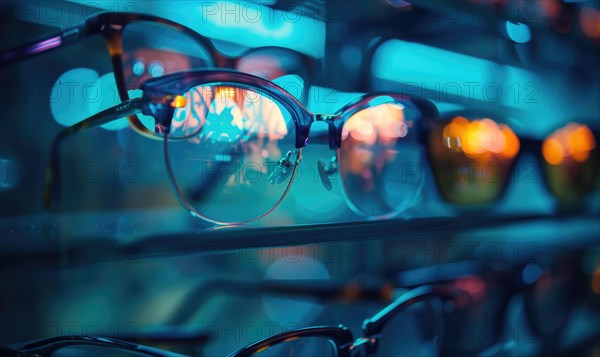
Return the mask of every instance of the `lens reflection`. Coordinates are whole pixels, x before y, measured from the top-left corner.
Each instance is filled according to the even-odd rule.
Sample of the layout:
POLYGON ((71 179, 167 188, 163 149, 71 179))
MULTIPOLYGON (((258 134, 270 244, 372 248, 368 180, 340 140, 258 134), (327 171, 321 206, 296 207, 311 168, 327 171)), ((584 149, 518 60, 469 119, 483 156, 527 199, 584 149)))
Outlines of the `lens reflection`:
POLYGON ((266 347, 253 354, 253 356, 262 357, 301 357, 312 356, 335 357, 337 356, 337 350, 335 344, 329 339, 322 337, 293 337, 281 343, 266 347))
POLYGON ((568 125, 555 131, 544 140, 542 148, 542 154, 544 158, 548 184, 551 192, 562 201, 570 201, 577 200, 589 192, 593 190, 598 178, 598 171, 596 141, 592 132, 587 126, 570 122, 568 125))
POLYGON ((420 189, 420 151, 414 129, 416 113, 400 104, 391 100, 387 103, 383 103, 357 112, 348 118, 343 127, 342 142, 339 152, 340 174, 350 206, 360 213, 373 216, 380 216, 403 210, 412 204, 420 189))
POLYGON ((438 123, 431 132, 429 139, 429 145, 431 153, 431 160, 435 174, 435 179, 442 195, 449 202, 460 204, 479 204, 491 202, 499 196, 507 181, 520 148, 519 139, 507 125, 499 124, 488 118, 470 120, 465 117, 458 116, 445 123, 438 123))
POLYGON ((168 140, 166 140, 167 162, 174 183, 183 203, 195 213, 213 221, 230 223, 252 220, 270 211, 283 196, 292 179, 299 153, 295 146, 295 128, 291 113, 266 94, 229 85, 218 85, 206 85, 194 87, 185 94, 186 106, 175 111, 168 140), (177 138, 187 138, 183 140, 174 140, 170 137, 177 138))
MULTIPOLYGON (((188 35, 174 28, 163 24, 152 22, 134 22, 129 24, 123 29, 122 38, 122 61, 125 84, 127 90, 139 89, 141 83, 147 79, 194 68, 200 68, 213 67, 213 61, 208 49, 188 35)), ((154 119, 140 114, 138 116, 142 124, 148 129, 154 133, 154 119)))
POLYGON ((296 52, 280 48, 267 48, 265 49, 256 49, 246 54, 237 61, 236 65, 236 69, 242 72, 252 74, 275 82, 297 98, 302 102, 306 101, 310 83, 307 83, 309 76, 308 69, 303 62, 300 54, 296 52), (279 82, 274 80, 286 76, 298 76, 300 80, 279 82), (297 84, 302 83, 302 85, 297 84))

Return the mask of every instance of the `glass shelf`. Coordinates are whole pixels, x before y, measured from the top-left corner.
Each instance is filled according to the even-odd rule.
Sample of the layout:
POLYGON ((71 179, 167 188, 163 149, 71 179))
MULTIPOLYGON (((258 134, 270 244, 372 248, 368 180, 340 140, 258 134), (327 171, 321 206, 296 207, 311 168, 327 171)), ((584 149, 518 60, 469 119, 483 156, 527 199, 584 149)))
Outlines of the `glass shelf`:
POLYGON ((600 228, 598 215, 485 215, 467 215, 374 221, 350 222, 327 224, 272 227, 237 226, 211 226, 197 220, 181 220, 181 210, 158 210, 149 212, 67 214, 59 215, 41 215, 30 217, 2 218, 2 249, 0 254, 5 264, 54 266, 61 268, 103 263, 116 263, 148 259, 233 252, 241 250, 293 246, 335 244, 347 242, 360 242, 374 240, 389 240, 396 249, 433 249, 417 245, 435 242, 443 245, 445 250, 459 248, 464 256, 471 248, 475 258, 490 254, 514 257, 516 250, 526 252, 558 249, 566 247, 573 248, 597 244, 600 228), (175 225, 168 222, 186 222, 175 225))

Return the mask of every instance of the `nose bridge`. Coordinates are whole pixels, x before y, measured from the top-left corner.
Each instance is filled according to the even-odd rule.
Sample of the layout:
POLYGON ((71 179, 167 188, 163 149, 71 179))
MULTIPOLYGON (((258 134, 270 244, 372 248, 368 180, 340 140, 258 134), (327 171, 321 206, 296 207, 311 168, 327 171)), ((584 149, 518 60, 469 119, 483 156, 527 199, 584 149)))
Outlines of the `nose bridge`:
POLYGON ((335 120, 337 116, 334 114, 326 114, 317 113, 313 114, 313 122, 322 121, 324 121, 329 122, 335 120))
POLYGON ((334 114, 313 113, 313 122, 323 122, 327 123, 328 127, 328 142, 330 149, 334 150, 338 149, 340 145, 341 135, 340 129, 338 127, 335 123, 339 116, 334 114))

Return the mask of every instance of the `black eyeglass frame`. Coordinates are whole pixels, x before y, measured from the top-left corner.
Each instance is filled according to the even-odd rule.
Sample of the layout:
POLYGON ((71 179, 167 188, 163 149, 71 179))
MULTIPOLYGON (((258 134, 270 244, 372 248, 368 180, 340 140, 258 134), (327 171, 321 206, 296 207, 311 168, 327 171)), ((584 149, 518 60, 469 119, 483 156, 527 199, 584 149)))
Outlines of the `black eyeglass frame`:
POLYGON ((383 328, 394 317, 414 304, 433 298, 448 299, 455 297, 459 291, 442 286, 431 286, 425 285, 411 290, 403 294, 374 316, 363 321, 362 328, 363 336, 355 339, 351 332, 346 326, 342 325, 335 327, 319 326, 300 329, 279 334, 253 343, 229 355, 228 357, 250 357, 274 345, 294 339, 305 337, 320 337, 329 339, 335 347, 337 357, 349 357, 361 350, 369 355, 376 352, 383 328))

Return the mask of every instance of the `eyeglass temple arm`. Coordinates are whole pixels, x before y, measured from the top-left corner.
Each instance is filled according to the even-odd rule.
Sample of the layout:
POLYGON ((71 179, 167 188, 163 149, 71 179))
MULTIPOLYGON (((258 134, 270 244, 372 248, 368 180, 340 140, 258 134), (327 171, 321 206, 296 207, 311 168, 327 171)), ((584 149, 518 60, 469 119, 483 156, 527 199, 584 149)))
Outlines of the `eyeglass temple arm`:
POLYGON ((365 336, 372 336, 380 333, 382 329, 388 321, 402 311, 414 304, 432 297, 436 297, 449 298, 454 296, 454 291, 445 286, 427 285, 415 288, 403 294, 393 302, 371 318, 367 319, 363 322, 362 329, 365 336))
POLYGON ((55 355, 57 351, 73 346, 94 346, 104 348, 116 349, 133 353, 138 356, 159 357, 186 357, 186 356, 173 352, 161 350, 153 347, 136 344, 128 341, 104 337, 86 336, 60 336, 30 343, 16 350, 20 352, 17 356, 42 356, 55 355))
POLYGON ((75 41, 88 36, 94 32, 90 31, 91 27, 87 27, 87 23, 67 29, 53 35, 30 43, 7 51, 0 54, 0 65, 4 65, 43 53, 51 50, 55 48, 75 42, 75 41))
POLYGON ((59 204, 59 191, 61 186, 60 167, 60 149, 65 139, 76 133, 87 129, 94 128, 125 117, 139 113, 146 107, 146 101, 142 98, 135 98, 123 102, 115 106, 100 112, 84 120, 61 131, 55 138, 52 145, 48 166, 46 170, 45 178, 44 203, 47 208, 56 208, 59 204))

